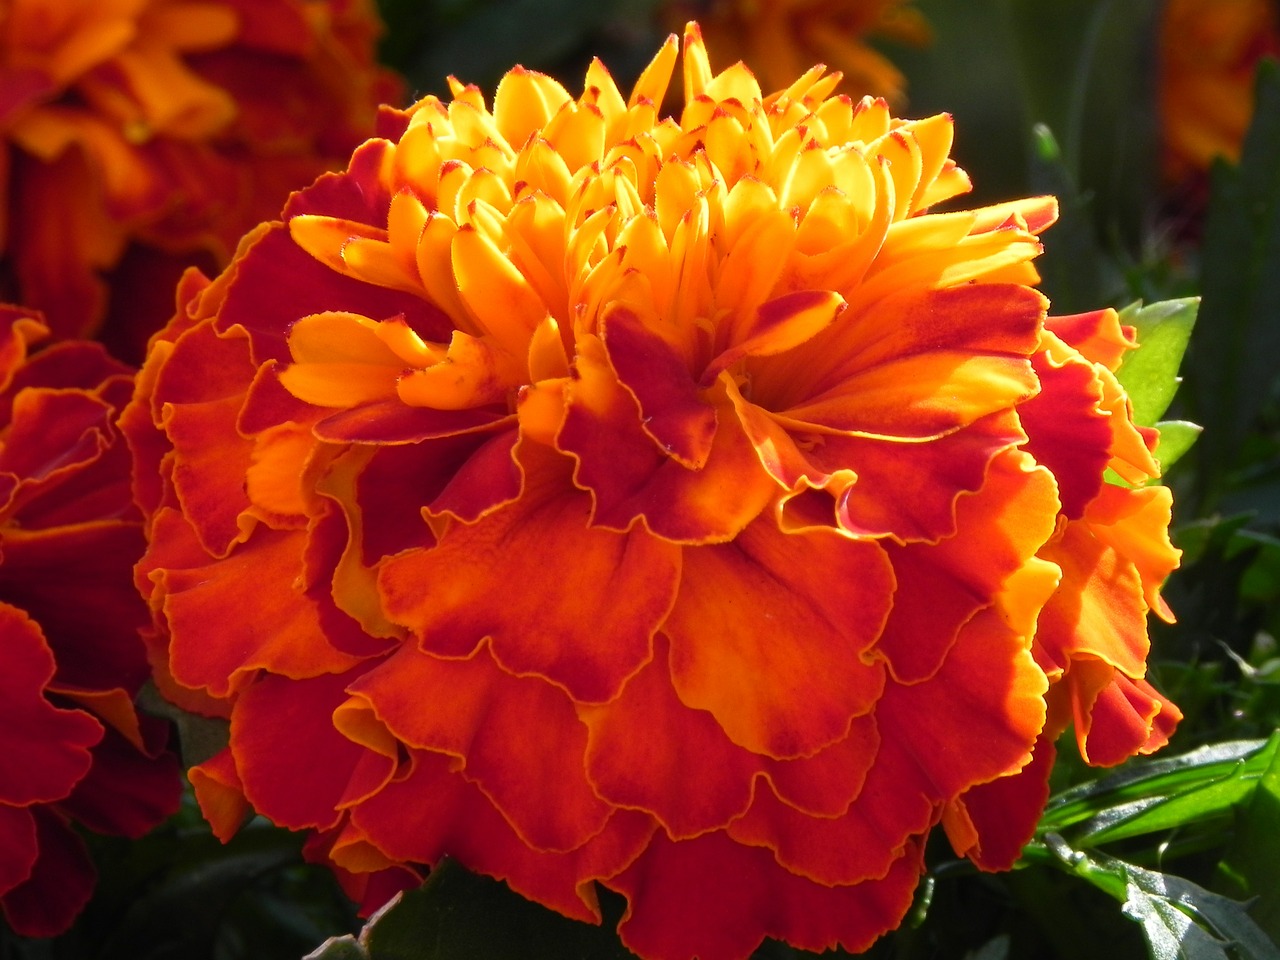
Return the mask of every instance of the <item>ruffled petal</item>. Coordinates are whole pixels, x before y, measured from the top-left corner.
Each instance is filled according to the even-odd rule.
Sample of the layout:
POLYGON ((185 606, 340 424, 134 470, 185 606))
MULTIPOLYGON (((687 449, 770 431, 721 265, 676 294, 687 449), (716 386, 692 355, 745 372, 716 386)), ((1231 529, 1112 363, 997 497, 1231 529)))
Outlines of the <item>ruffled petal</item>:
POLYGON ((903 853, 883 877, 852 886, 825 886, 780 870, 767 851, 741 845, 718 831, 689 841, 672 842, 659 834, 635 864, 605 884, 628 897, 628 909, 619 928, 623 943, 638 954, 657 960, 671 960, 696 955, 703 960, 736 960, 751 953, 766 936, 782 939, 802 949, 820 951, 837 946, 858 953, 899 922, 909 906, 922 868, 918 844, 903 853))
POLYGON ((352 821, 377 847, 396 860, 435 865, 447 854, 469 868, 507 882, 516 892, 575 919, 599 924, 601 917, 592 881, 612 876, 630 864, 651 839, 655 825, 649 817, 632 811, 615 811, 602 831, 586 844, 568 853, 538 852, 524 843, 480 789, 463 778, 455 769, 457 762, 441 754, 413 753, 411 771, 353 809, 352 821))
POLYGON ((397 739, 413 749, 438 751, 460 759, 462 776, 476 784, 509 821, 524 842, 537 850, 562 852, 577 849, 603 829, 611 808, 596 796, 581 771, 587 744, 586 730, 576 717, 571 701, 559 689, 535 677, 514 677, 499 667, 484 647, 467 659, 443 659, 405 645, 390 659, 352 683, 350 692, 363 699, 397 739))
POLYGON ((566 488, 567 462, 546 453, 527 452, 522 454, 526 486, 520 499, 470 525, 454 524, 434 548, 393 557, 382 568, 378 583, 388 617, 412 630, 425 650, 453 658, 469 656, 486 636, 491 639, 494 658, 512 673, 538 675, 564 687, 575 700, 600 702, 612 699, 628 677, 650 658, 652 639, 674 599, 680 571, 679 549, 638 530, 622 535, 589 527, 588 497, 566 488), (541 557, 538 566, 551 580, 530 579, 528 557, 541 557), (604 635, 597 626, 602 622, 612 626, 604 635))
POLYGON ((821 529, 785 534, 763 518, 745 529, 732 543, 686 549, 681 591, 664 629, 671 639, 671 671, 677 693, 687 706, 710 711, 732 741, 754 752, 780 759, 808 755, 847 735, 852 718, 869 711, 884 683, 883 671, 860 660, 879 633, 889 611, 894 576, 882 548, 821 529), (824 571, 830 579, 815 577, 814 571, 824 571))

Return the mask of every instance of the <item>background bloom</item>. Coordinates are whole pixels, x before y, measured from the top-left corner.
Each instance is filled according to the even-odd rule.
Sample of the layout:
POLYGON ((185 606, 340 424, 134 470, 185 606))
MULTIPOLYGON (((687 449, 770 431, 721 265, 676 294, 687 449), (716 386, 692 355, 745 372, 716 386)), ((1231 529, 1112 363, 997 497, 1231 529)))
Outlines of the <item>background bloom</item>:
MULTIPOLYGON (((191 772, 203 809, 220 836, 234 832, 250 806, 283 826, 312 832, 311 852, 383 894, 396 869, 451 857, 570 917, 599 921, 594 881, 627 896, 622 940, 644 957, 743 957, 768 935, 807 949, 863 948, 904 916, 919 876, 926 835, 943 818, 958 849, 989 869, 1010 865, 1038 816, 1060 716, 1050 710, 1054 689, 1086 690, 1077 661, 1094 652, 1114 670, 1090 691, 1139 681, 1146 649, 1094 650, 1094 601, 1117 596, 1126 637, 1142 634, 1167 555, 1148 561, 1141 544, 1168 542, 1156 515, 1133 537, 1104 539, 1115 510, 1102 479, 1109 465, 1138 485, 1156 468, 1107 364, 1106 324, 1048 325, 1032 261, 1057 208, 1049 197, 935 214, 970 185, 951 158, 951 119, 895 120, 884 101, 831 96, 839 78, 814 68, 768 98, 741 64, 714 75, 696 26, 689 27, 682 71, 685 107, 677 119, 657 115, 678 54, 673 37, 625 98, 597 61, 576 100, 553 79, 516 68, 498 86, 491 109, 472 86, 384 115, 383 136, 357 149, 347 170, 293 196, 281 221, 260 226, 217 280, 187 274, 178 316, 155 341, 122 424, 135 455, 135 497, 147 516, 149 549, 136 574, 154 617, 148 641, 162 691, 189 709, 230 718, 229 748, 191 772), (1058 634, 1047 652, 1035 626, 1053 602, 1058 634)), ((1097 763, 1155 746, 1172 711, 1146 711, 1142 738, 1107 737, 1102 691, 1074 717, 1097 763)))
POLYGON ((173 309, 169 290, 188 261, 218 267, 227 260, 244 230, 278 210, 287 192, 337 164, 370 132, 375 104, 395 96, 395 84, 371 63, 377 18, 368 0, 94 0, 6 0, 0 7, 0 236, 2 296, 39 308, 60 337, 91 334, 111 315, 106 337, 121 354, 136 354, 173 309))
POLYGON ((1274 0, 1169 0, 1162 9, 1159 40, 1159 93, 1166 179, 1176 183, 1205 170, 1216 156, 1236 161, 1253 112, 1255 70, 1261 57, 1280 55, 1280 20, 1274 0))
POLYGON ((814 63, 822 63, 844 75, 841 91, 857 96, 868 94, 885 98, 896 107, 905 101, 906 79, 893 63, 867 42, 868 38, 921 46, 930 40, 929 24, 910 0, 779 0, 770 3, 753 0, 715 0, 709 4, 674 0, 666 5, 664 17, 673 28, 695 16, 699 19, 711 54, 722 63, 742 60, 752 69, 764 90, 783 89, 814 63))
POLYGON ((65 342, 28 357, 28 348, 49 333, 38 313, 4 305, 0 310, 0 907, 13 930, 28 936, 50 936, 66 928, 91 894, 94 871, 73 823, 99 832, 138 837, 177 809, 181 784, 176 757, 166 751, 167 724, 137 714, 132 699, 150 672, 137 633, 147 614, 131 586, 130 567, 143 550, 141 522, 129 495, 127 455, 113 421, 132 391, 131 373, 94 344, 65 342))

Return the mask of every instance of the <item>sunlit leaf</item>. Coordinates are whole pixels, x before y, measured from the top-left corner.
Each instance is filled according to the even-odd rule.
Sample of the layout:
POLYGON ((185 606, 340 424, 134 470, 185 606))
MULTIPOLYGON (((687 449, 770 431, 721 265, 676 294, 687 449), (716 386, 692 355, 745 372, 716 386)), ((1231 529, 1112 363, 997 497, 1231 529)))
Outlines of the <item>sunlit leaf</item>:
POLYGON ((1147 869, 1104 855, 1087 853, 1069 846, 1061 837, 1051 833, 1044 838, 1047 847, 1064 867, 1120 902, 1123 914, 1141 925, 1152 960, 1280 960, 1280 950, 1249 915, 1246 904, 1215 894, 1184 878, 1147 869))
POLYGON ((1178 372, 1194 326, 1199 305, 1198 297, 1142 305, 1136 302, 1120 312, 1121 323, 1136 327, 1139 347, 1126 355, 1117 375, 1133 403, 1135 421, 1142 426, 1153 426, 1168 408, 1180 383, 1178 372))
POLYGON ((1261 928, 1275 940, 1280 941, 1280 755, 1276 755, 1258 783, 1252 801, 1239 821, 1234 839, 1219 867, 1232 888, 1241 895, 1256 897, 1250 912, 1261 928))

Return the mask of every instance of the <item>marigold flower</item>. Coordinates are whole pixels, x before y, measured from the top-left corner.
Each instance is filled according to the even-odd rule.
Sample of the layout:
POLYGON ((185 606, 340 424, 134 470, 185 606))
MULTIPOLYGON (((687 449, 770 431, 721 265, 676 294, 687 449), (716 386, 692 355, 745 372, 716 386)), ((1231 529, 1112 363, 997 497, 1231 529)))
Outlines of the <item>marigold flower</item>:
POLYGON ((840 91, 857 96, 868 94, 885 98, 895 107, 905 102, 906 79, 893 63, 865 41, 869 37, 883 38, 896 43, 922 47, 931 40, 931 30, 922 13, 908 0, 769 0, 671 0, 664 9, 664 19, 675 28, 695 15, 700 20, 706 43, 716 59, 729 62, 741 59, 753 70, 763 90, 783 89, 816 61, 844 74, 840 91))
POLYGON ((1143 688, 1139 646, 1169 544, 1142 487, 1113 496, 1102 483, 1108 464, 1136 485, 1155 468, 1107 362, 1124 351, 1104 318, 1047 323, 1032 261, 1057 208, 1050 197, 938 214, 929 209, 970 189, 951 158, 951 118, 893 119, 885 102, 831 95, 840 78, 816 67, 768 98, 742 64, 714 75, 696 26, 687 28, 683 65, 684 110, 672 119, 657 114, 679 52, 671 37, 626 98, 596 61, 577 100, 552 79, 517 67, 500 82, 491 108, 473 86, 385 115, 384 136, 357 149, 347 170, 294 195, 279 222, 261 225, 218 279, 187 275, 179 314, 155 341, 123 420, 151 543, 136 575, 154 613, 149 642, 161 689, 189 709, 230 717, 230 747, 192 772, 199 800, 219 835, 233 833, 250 806, 283 826, 312 832, 311 854, 368 881, 368 907, 406 865, 434 865, 445 853, 567 916, 599 922, 595 881, 627 896, 622 940, 643 957, 743 958, 767 935, 807 949, 863 948, 902 919, 919 877, 924 839, 941 819, 961 850, 987 868, 1008 867, 1032 829, 1060 722, 1074 718, 1095 763, 1155 746, 1172 712, 1139 712, 1144 735, 1112 733, 1117 698, 1143 688), (1056 633, 1040 641, 1035 623, 1052 602, 1056 633))
POLYGON ((1160 71, 1159 90, 1165 174, 1170 183, 1179 183, 1196 174, 1204 172, 1217 155, 1236 161, 1253 114, 1255 70, 1261 57, 1280 55, 1280 21, 1275 0, 1169 0, 1163 6, 1159 37, 1160 71))
POLYGON ((103 833, 139 836, 177 809, 182 784, 176 757, 164 750, 168 725, 136 713, 132 699, 150 672, 138 633, 148 614, 132 587, 130 569, 143 550, 142 521, 129 495, 129 457, 113 421, 133 390, 131 373, 94 344, 64 342, 28 358, 28 348, 49 333, 38 313, 0 305, 0 908, 11 926, 22 935, 49 936, 65 930, 90 895, 95 873, 72 823, 103 833))
POLYGON ((96 331, 110 311, 125 329, 107 332, 127 347, 140 347, 173 311, 168 295, 139 298, 135 290, 170 290, 187 262, 222 266, 243 232, 277 212, 290 190, 339 165, 372 130, 375 104, 394 95, 394 85, 371 64, 377 22, 371 0, 0 0, 0 257, 4 258, 1 295, 43 310, 56 334, 75 337, 96 331))

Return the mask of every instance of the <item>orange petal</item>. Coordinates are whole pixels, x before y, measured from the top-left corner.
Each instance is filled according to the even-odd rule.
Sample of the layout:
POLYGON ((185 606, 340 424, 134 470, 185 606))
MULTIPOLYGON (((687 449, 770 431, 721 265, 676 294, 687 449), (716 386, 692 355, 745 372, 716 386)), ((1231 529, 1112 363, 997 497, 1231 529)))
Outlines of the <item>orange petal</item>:
POLYGON ((564 852, 577 849, 602 830, 612 810, 595 795, 582 772, 587 733, 575 715, 571 701, 560 690, 540 679, 513 677, 495 664, 486 648, 466 660, 444 660, 406 645, 380 666, 353 682, 350 692, 366 700, 379 718, 400 741, 415 749, 436 751, 460 758, 463 777, 476 784, 507 819, 524 842, 541 851, 564 852))
POLYGON ((935 437, 1030 398, 1038 387, 1029 359, 1036 346, 1045 300, 1030 288, 1003 284, 976 284, 936 290, 912 291, 894 295, 860 312, 848 309, 827 331, 796 350, 753 368, 755 401, 795 422, 877 436, 923 438, 935 437), (797 395, 802 383, 807 395, 797 395))
POLYGON ((611 703, 583 707, 578 710, 590 733, 585 767, 592 785, 601 796, 614 805, 651 812, 674 839, 685 839, 724 826, 745 812, 750 803, 756 774, 763 771, 763 759, 731 743, 710 713, 685 707, 672 687, 666 660, 667 643, 662 637, 655 645, 655 658, 627 683, 619 697, 611 703))
POLYGON ((671 674, 682 702, 711 712, 732 741, 752 751, 779 759, 809 755, 847 735, 853 717, 866 713, 878 697, 884 682, 883 671, 860 658, 881 631, 893 594, 892 569, 883 551, 873 543, 852 541, 826 529, 783 534, 766 518, 751 524, 731 543, 685 549, 680 595, 663 630, 671 637, 671 674))
POLYGON ((1146 620, 1147 609, 1141 578, 1132 562, 1094 534, 1086 521, 1067 522, 1060 537, 1040 551, 1038 556, 1058 565, 1062 571, 1062 583, 1040 614, 1036 636, 1036 658, 1049 665, 1063 666, 1079 655, 1096 657, 1134 677, 1143 676, 1149 647, 1146 620))
POLYGON ((452 657, 469 656, 486 636, 491 638, 494 657, 516 675, 535 674, 564 687, 575 700, 600 702, 614 698, 625 680, 649 659, 652 638, 671 606, 679 576, 679 549, 638 530, 623 535, 588 527, 589 501, 568 485, 568 463, 560 456, 521 449, 526 478, 521 499, 490 513, 472 525, 454 525, 433 549, 413 552, 389 560, 382 569, 378 584, 387 616, 414 631, 425 650, 452 657), (602 633, 597 625, 608 622, 611 629, 602 633))
POLYGON ((992 606, 1008 579, 1029 561, 1054 532, 1057 503, 1053 477, 1024 454, 1010 452, 993 461, 981 491, 960 497, 956 504, 957 535, 936 544, 885 545, 898 583, 898 597, 929 597, 929 603, 896 602, 874 651, 885 658, 894 677, 904 683, 918 682, 935 672, 962 626, 979 610, 992 606))
POLYGON ((216 837, 226 844, 238 830, 251 810, 245 797, 232 752, 228 746, 210 759, 189 769, 188 774, 195 791, 195 796, 204 817, 216 837))

